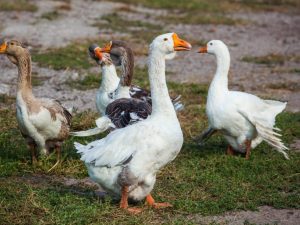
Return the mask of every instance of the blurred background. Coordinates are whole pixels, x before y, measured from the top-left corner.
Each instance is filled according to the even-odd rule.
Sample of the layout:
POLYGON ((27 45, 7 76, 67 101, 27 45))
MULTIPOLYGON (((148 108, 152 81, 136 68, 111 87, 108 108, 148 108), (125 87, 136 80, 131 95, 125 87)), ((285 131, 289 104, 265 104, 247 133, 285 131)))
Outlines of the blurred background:
MULTIPOLYGON (((128 42, 134 50, 136 59, 136 75, 140 71, 145 72, 148 46, 155 36, 167 32, 177 32, 180 36, 193 44, 193 50, 189 53, 180 53, 176 59, 169 62, 167 68, 169 81, 180 83, 199 83, 207 86, 211 80, 216 68, 215 61, 212 56, 196 54, 196 49, 212 39, 219 39, 224 41, 229 47, 232 59, 230 73, 230 88, 257 94, 262 97, 288 101, 288 110, 294 112, 299 111, 300 71, 300 0, 229 0, 225 1, 217 0, 115 0, 108 1, 86 0, 0 0, 0 32, 2 38, 22 40, 31 50, 33 62, 33 78, 34 90, 37 95, 57 98, 67 105, 76 107, 80 110, 95 109, 94 102, 95 91, 101 78, 98 66, 90 60, 87 54, 87 47, 92 43, 103 44, 112 39, 120 39, 128 42)), ((16 93, 16 81, 17 77, 16 68, 4 56, 0 56, 0 71, 5 76, 0 76, 0 84, 1 106, 7 105, 10 97, 14 97, 16 93)), ((203 103, 203 98, 198 101, 203 103)))

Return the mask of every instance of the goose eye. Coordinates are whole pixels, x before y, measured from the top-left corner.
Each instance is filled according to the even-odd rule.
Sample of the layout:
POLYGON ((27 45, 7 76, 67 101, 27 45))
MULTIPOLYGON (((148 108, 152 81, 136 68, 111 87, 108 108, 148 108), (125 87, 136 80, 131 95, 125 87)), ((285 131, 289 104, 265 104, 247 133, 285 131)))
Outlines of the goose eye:
POLYGON ((164 41, 167 41, 168 39, 169 38, 164 38, 164 41))
POLYGON ((210 43, 211 47, 213 44, 214 43, 210 43))

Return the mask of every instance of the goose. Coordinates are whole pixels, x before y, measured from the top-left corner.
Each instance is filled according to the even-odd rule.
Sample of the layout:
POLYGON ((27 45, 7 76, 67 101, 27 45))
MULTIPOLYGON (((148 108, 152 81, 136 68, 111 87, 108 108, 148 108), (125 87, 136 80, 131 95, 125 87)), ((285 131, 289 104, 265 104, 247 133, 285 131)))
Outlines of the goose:
POLYGON ((61 154, 61 146, 64 140, 68 138, 72 115, 56 100, 44 98, 37 98, 32 94, 31 75, 31 57, 29 51, 19 41, 13 40, 7 41, 1 40, 0 47, 0 54, 6 54, 9 60, 18 67, 18 79, 16 103, 17 119, 18 125, 22 135, 24 137, 31 152, 31 158, 34 165, 37 161, 37 148, 40 155, 48 155, 50 151, 55 149, 57 153, 57 161, 49 171, 53 170, 60 162, 61 154))
POLYGON ((111 58, 109 54, 102 54, 99 50, 100 48, 95 44, 94 44, 89 47, 89 53, 92 59, 93 59, 100 65, 102 72, 102 77, 100 86, 96 94, 96 108, 100 115, 104 116, 105 114, 106 108, 108 104, 114 101, 114 95, 115 91, 118 87, 120 80, 117 74, 116 69, 111 58))
POLYGON ((245 158, 249 159, 250 155, 250 151, 263 141, 265 141, 279 152, 283 154, 286 159, 289 158, 286 152, 288 149, 283 143, 279 137, 281 135, 276 131, 281 131, 275 127, 275 117, 284 110, 287 103, 273 100, 265 100, 251 94, 237 91, 230 91, 228 88, 228 73, 230 65, 230 54, 226 45, 221 40, 211 40, 206 46, 199 49, 199 53, 207 53, 215 55, 217 62, 217 69, 208 91, 206 110, 209 123, 208 134, 210 134, 217 130, 221 132, 229 144, 227 150, 227 154, 232 155, 236 152, 245 153, 245 158))
MULTIPOLYGON (((133 75, 134 61, 134 57, 132 49, 128 46, 125 42, 117 40, 113 40, 108 43, 101 49, 97 44, 92 44, 89 48, 89 53, 92 59, 93 59, 101 66, 102 72, 102 80, 100 86, 96 95, 96 108, 100 115, 104 116, 107 105, 114 101, 114 100, 122 97, 126 98, 129 97, 139 99, 146 101, 151 105, 151 96, 149 91, 142 88, 136 85, 132 85, 131 83, 133 75), (121 77, 123 77, 125 85, 120 85, 120 79, 117 74, 115 66, 121 66, 122 73, 121 77), (128 93, 128 86, 129 88, 129 96, 128 93)), ((178 101, 181 97, 180 95, 172 99, 175 107, 177 111, 183 110, 183 105, 178 101)))
MULTIPOLYGON (((133 72, 134 66, 134 57, 132 49, 123 41, 115 40, 109 42, 103 48, 99 48, 96 44, 91 45, 89 49, 92 58, 99 62, 110 63, 112 65, 121 66, 122 74, 119 84, 116 90, 108 95, 113 99, 108 104, 104 115, 96 120, 97 127, 84 131, 71 132, 71 135, 75 136, 84 137, 98 134, 109 129, 122 128, 130 124, 138 122, 147 118, 151 113, 151 94, 150 92, 135 85, 132 85, 133 72)), ((180 95, 172 100, 175 109, 179 111, 183 109, 183 105, 179 101, 180 95)))
POLYGON ((120 208, 125 209, 133 213, 140 212, 142 209, 132 208, 128 207, 128 199, 140 201, 146 198, 146 202, 149 206, 158 208, 171 206, 167 203, 156 203, 151 195, 156 179, 156 173, 163 167, 174 159, 180 151, 183 143, 183 134, 174 108, 168 92, 165 75, 165 60, 173 58, 176 51, 186 51, 191 49, 191 45, 187 42, 179 38, 176 33, 168 33, 156 37, 151 44, 149 50, 148 70, 151 90, 152 102, 152 113, 147 119, 121 129, 117 129, 108 134, 105 138, 94 141, 86 145, 74 143, 78 153, 81 154, 81 160, 85 163, 90 177, 107 191, 120 198, 120 208))

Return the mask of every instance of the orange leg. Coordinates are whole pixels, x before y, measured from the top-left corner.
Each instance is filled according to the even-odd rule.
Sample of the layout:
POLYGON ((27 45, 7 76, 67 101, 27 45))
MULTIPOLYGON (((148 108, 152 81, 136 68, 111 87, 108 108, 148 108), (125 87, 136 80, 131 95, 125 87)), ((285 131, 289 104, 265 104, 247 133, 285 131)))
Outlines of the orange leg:
POLYGON ((120 205, 120 208, 127 209, 128 207, 128 186, 123 186, 122 189, 120 205))
POLYGON ((122 189, 120 205, 120 208, 124 209, 131 213, 136 214, 140 213, 141 211, 142 213, 142 209, 138 208, 133 208, 135 207, 129 208, 128 205, 128 195, 129 187, 127 186, 123 186, 122 189))
POLYGON ((246 160, 248 160, 250 156, 251 146, 251 140, 247 140, 245 141, 246 149, 246 155, 245 156, 246 160))
POLYGON ((146 200, 146 204, 150 206, 150 207, 157 208, 161 208, 172 207, 172 205, 171 204, 166 202, 167 203, 155 203, 155 201, 151 195, 150 193, 148 196, 147 194, 146 200))
POLYGON ((233 149, 229 144, 226 152, 228 156, 229 155, 234 155, 235 153, 233 149))

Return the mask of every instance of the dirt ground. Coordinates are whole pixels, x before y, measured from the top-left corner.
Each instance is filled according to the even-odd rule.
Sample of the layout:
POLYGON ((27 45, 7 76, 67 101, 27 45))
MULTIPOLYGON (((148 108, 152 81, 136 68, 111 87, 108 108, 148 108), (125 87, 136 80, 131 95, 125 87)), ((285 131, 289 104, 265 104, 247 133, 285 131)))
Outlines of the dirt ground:
MULTIPOLYGON (((247 20, 249 24, 232 26, 224 25, 206 25, 166 24, 162 21, 155 20, 155 15, 167 14, 167 10, 155 10, 141 7, 131 6, 135 11, 127 14, 128 19, 153 20, 153 22, 164 26, 165 30, 176 32, 187 40, 202 40, 221 39, 228 45, 231 53, 230 88, 245 91, 265 97, 284 101, 288 101, 287 111, 300 112, 300 85, 299 62, 286 60, 283 64, 272 66, 245 62, 240 59, 246 56, 264 56, 270 54, 280 54, 287 58, 294 56, 299 56, 300 48, 300 15, 272 12, 253 12, 232 14, 232 18, 239 18, 247 20), (150 18, 145 18, 144 14, 151 14, 150 18), (290 72, 298 68, 298 72, 290 72)), ((1 37, 18 39, 27 42, 30 48, 42 50, 66 46, 75 41, 88 39, 107 38, 122 38, 125 34, 121 32, 115 33, 105 32, 92 25, 102 16, 111 13, 124 6, 123 4, 102 1, 80 0, 71 0, 71 9, 62 11, 58 19, 51 20, 41 19, 41 15, 47 12, 51 12, 64 3, 60 1, 36 0, 35 4, 39 7, 37 12, 0 12, 0 19, 1 23, 0 28, 1 37)), ((82 91, 73 89, 64 83, 68 80, 76 80, 80 74, 74 70, 59 71, 40 67, 34 63, 33 72, 44 78, 43 84, 34 88, 34 93, 40 97, 49 97, 58 99, 68 107, 74 106, 81 111, 88 109, 95 110, 95 103, 90 100, 95 98, 95 89, 82 91)), ((290 209, 275 209, 264 205, 256 212, 249 211, 235 212, 229 212, 219 216, 205 217, 191 214, 191 219, 197 223, 206 224, 214 222, 225 224, 243 224, 246 219, 249 223, 264 224, 300 224, 300 210, 290 209)), ((209 84, 216 68, 213 56, 195 54, 199 46, 195 45, 191 53, 187 54, 180 53, 176 59, 168 63, 167 70, 172 72, 168 79, 178 82, 192 82, 209 84)), ((15 96, 16 92, 17 70, 4 55, 0 55, 0 94, 15 96)), ((142 66, 146 64, 146 56, 136 56, 137 64, 142 66)), ((95 66, 92 71, 100 71, 95 66)), ((295 141, 295 145, 299 146, 299 141, 295 141)))

